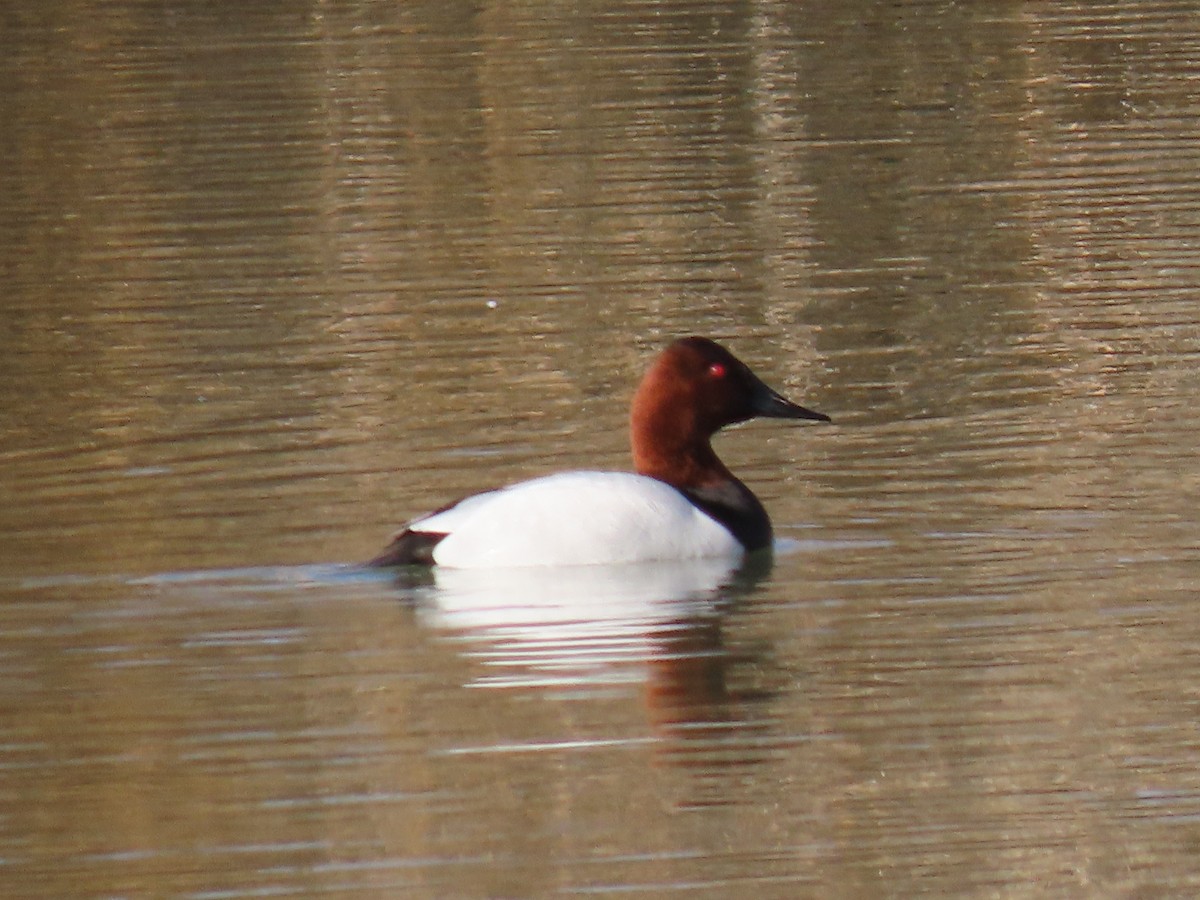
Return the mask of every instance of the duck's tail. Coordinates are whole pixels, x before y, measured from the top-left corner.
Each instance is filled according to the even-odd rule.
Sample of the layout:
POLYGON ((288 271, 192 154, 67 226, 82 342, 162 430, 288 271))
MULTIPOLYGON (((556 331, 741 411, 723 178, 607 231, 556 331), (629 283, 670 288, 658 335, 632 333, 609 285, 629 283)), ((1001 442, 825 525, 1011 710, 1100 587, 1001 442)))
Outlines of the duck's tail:
POLYGON ((369 567, 430 566, 434 564, 433 550, 447 535, 440 533, 413 531, 407 529, 398 533, 386 547, 375 557, 364 564, 369 567))

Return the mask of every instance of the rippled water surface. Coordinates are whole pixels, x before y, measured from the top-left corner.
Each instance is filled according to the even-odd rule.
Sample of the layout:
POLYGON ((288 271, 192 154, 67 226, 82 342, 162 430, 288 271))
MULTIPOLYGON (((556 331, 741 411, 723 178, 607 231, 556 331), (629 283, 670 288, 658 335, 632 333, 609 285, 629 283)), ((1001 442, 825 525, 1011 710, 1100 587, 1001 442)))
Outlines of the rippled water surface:
POLYGON ((1189 896, 1200 893, 1200 434, 1194 406, 1200 386, 1200 24, 1195 2, 1095 3, 308 3, 226 6, 118 1, 26 4, 5 14, 0 32, 0 710, 0 893, 7 897, 536 896, 1189 896), (720 438, 719 451, 771 509, 780 544, 773 567, 669 566, 478 577, 442 572, 401 580, 357 568, 403 519, 472 491, 566 467, 627 468, 627 400, 650 357, 674 335, 719 337, 780 390, 834 417, 832 427, 755 422, 720 438))

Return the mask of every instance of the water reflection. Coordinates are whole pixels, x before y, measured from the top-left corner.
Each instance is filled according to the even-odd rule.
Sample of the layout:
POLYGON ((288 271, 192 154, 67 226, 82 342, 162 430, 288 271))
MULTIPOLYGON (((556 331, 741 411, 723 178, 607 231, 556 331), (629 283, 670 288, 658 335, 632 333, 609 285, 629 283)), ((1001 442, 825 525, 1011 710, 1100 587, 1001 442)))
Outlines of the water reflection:
POLYGON ((6 733, 0 759, 0 893, 15 896, 556 896, 565 893, 847 896, 1020 894, 1036 883, 1053 896, 1196 894, 1199 799, 1196 594, 1200 444, 1196 423, 1200 199, 1195 0, 1132 4, 680 2, 359 4, 46 3, 10 4, 0 35, 0 266, 6 286, 0 344, 0 665, 6 733), (403 512, 554 469, 624 465, 627 392, 651 345, 693 330, 723 336, 799 393, 817 383, 840 428, 803 438, 745 430, 722 440, 785 534, 845 539, 838 551, 785 559, 747 595, 719 585, 585 629, 564 619, 541 635, 433 602, 406 609, 389 582, 297 584, 286 574, 256 581, 242 567, 354 558, 403 512), (228 585, 134 576, 202 568, 232 570, 228 585))
POLYGON ((397 575, 407 599, 413 602, 421 622, 454 644, 479 667, 465 679, 465 687, 535 691, 562 698, 586 698, 635 684, 642 693, 646 717, 662 746, 660 757, 683 764, 700 754, 705 764, 745 762, 760 756, 752 739, 763 731, 762 717, 754 708, 770 695, 763 691, 730 689, 729 667, 758 664, 765 648, 730 650, 724 638, 724 621, 771 574, 772 560, 759 558, 744 564, 722 559, 660 562, 629 565, 487 570, 436 569, 416 575, 425 585, 403 584, 413 573, 397 575))

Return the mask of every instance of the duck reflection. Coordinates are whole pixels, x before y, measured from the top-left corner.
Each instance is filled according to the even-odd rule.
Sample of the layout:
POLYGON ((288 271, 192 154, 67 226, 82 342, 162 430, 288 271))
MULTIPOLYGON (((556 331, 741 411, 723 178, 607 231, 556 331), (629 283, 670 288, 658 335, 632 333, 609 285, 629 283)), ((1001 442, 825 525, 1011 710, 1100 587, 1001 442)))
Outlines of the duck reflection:
POLYGON ((464 654, 481 663, 482 672, 467 682, 474 687, 552 691, 576 698, 607 695, 631 685, 641 685, 647 719, 660 743, 659 760, 681 765, 752 762, 766 718, 755 711, 768 696, 766 692, 731 688, 731 668, 751 668, 761 661, 762 649, 732 651, 726 646, 724 625, 730 612, 771 570, 770 558, 740 565, 731 560, 697 560, 627 565, 483 570, 432 569, 423 573, 424 584, 413 592, 423 624, 460 643, 464 654))

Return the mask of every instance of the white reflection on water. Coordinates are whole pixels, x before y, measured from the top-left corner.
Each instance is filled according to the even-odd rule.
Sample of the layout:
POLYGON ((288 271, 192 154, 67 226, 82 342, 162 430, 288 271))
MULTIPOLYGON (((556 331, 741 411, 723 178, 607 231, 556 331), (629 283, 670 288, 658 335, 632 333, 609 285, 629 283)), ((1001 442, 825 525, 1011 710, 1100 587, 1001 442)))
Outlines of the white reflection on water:
POLYGON ((728 560, 691 560, 634 565, 507 569, 486 571, 438 569, 433 572, 433 584, 422 592, 420 609, 425 623, 467 643, 470 655, 484 659, 493 672, 471 683, 478 686, 597 684, 640 678, 621 664, 651 660, 660 655, 664 636, 693 627, 696 621, 717 616, 724 596, 722 589, 732 582, 738 563, 728 560))
POLYGON ((770 693, 738 684, 738 667, 756 665, 763 648, 728 647, 726 629, 730 615, 771 571, 770 559, 740 564, 726 560, 696 560, 609 566, 512 569, 491 571, 436 569, 427 574, 430 582, 412 591, 421 622, 458 646, 471 663, 462 674, 464 687, 537 692, 564 702, 609 698, 623 704, 635 693, 651 734, 576 736, 564 742, 490 742, 449 748, 447 754, 499 754, 655 744, 659 760, 675 764, 706 764, 712 769, 762 760, 773 749, 762 705, 770 693))

